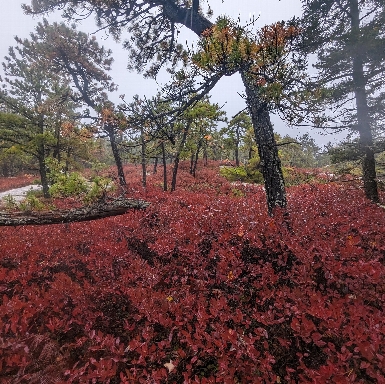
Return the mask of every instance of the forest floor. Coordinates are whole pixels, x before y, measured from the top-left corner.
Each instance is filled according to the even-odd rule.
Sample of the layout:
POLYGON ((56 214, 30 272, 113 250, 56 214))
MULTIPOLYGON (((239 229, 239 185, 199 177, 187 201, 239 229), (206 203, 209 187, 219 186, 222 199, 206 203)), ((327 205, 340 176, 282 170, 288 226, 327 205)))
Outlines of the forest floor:
MULTIPOLYGON (((140 167, 126 166, 127 197, 146 200, 152 204, 144 210, 130 210, 126 214, 92 221, 40 226, 28 225, 0 228, 0 383, 6 383, 148 383, 171 384, 248 383, 337 383, 385 383, 385 217, 383 209, 367 200, 358 182, 332 182, 320 176, 310 178, 299 169, 295 180, 311 180, 287 188, 288 206, 285 212, 276 211, 273 218, 267 214, 265 193, 251 185, 232 184, 219 175, 219 165, 211 161, 208 168, 200 164, 196 178, 189 175, 189 163, 181 163, 176 192, 164 192, 162 170, 148 176, 146 189, 142 187, 140 167)), ((23 186, 22 180, 0 180, 0 191, 23 186)), ((68 209, 71 200, 52 201, 68 209)))

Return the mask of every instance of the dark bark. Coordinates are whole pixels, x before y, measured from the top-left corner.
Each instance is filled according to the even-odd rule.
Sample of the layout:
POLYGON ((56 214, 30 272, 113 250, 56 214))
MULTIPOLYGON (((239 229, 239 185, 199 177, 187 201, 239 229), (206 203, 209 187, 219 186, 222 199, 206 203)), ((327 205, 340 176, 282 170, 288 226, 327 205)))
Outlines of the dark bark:
POLYGON ((193 173, 194 159, 194 152, 191 152, 190 161, 190 168, 189 173, 191 174, 193 173))
POLYGON ((141 128, 141 157, 142 177, 142 185, 145 189, 146 187, 147 180, 146 157, 146 144, 144 135, 144 131, 142 127, 141 128))
POLYGON ((247 104, 252 120, 260 158, 261 169, 264 179, 268 210, 269 214, 273 214, 274 208, 277 207, 285 208, 287 204, 284 180, 276 142, 274 136, 274 131, 271 123, 267 104, 261 100, 258 87, 252 81, 246 72, 242 72, 241 76, 246 89, 247 104))
POLYGON ((154 162, 153 174, 156 174, 157 172, 158 161, 158 157, 155 157, 154 162))
POLYGON ((207 149, 205 146, 203 154, 204 166, 207 166, 208 164, 208 158, 207 149))
MULTIPOLYGON (((43 192, 43 196, 46 198, 50 198, 49 190, 47 170, 46 163, 46 150, 44 142, 44 139, 41 138, 39 142, 37 150, 37 154, 39 166, 39 170, 43 192)), ((44 117, 41 113, 38 118, 38 126, 39 132, 42 136, 44 133, 44 117)), ((38 97, 38 101, 40 105, 42 102, 42 96, 39 92, 38 97)))
POLYGON ((46 212, 0 212, 0 226, 38 225, 43 225, 58 224, 76 222, 89 221, 114 216, 121 215, 132 209, 144 209, 150 205, 150 203, 141 200, 118 198, 88 207, 66 210, 61 210, 46 212))
MULTIPOLYGON (((359 144, 362 155, 362 165, 364 188, 365 193, 368 198, 375 202, 379 202, 378 188, 376 178, 376 169, 374 153, 374 146, 372 132, 370 124, 369 111, 365 86, 366 82, 364 74, 363 59, 358 45, 358 47, 353 58, 353 71, 352 75, 354 84, 354 91, 357 109, 357 117, 359 137, 359 144)), ((351 0, 350 4, 350 8, 352 35, 359 39, 360 18, 358 0, 351 0)))
POLYGON ((61 159, 60 152, 61 141, 60 139, 61 137, 60 132, 61 120, 60 118, 57 124, 56 123, 55 135, 55 139, 56 141, 53 152, 53 158, 57 159, 60 164, 61 159))
POLYGON ((176 4, 173 0, 166 0, 163 5, 163 12, 172 22, 184 25, 198 35, 200 35, 205 30, 212 27, 212 23, 202 15, 194 11, 199 5, 199 1, 194 0, 194 7, 190 9, 181 7, 176 4))
POLYGON ((182 139, 179 146, 174 159, 174 166, 172 176, 171 192, 175 191, 176 187, 177 175, 180 159, 180 154, 185 144, 190 126, 191 123, 187 123, 189 124, 184 128, 182 139))
POLYGON ((198 143, 197 150, 196 150, 194 159, 193 163, 192 174, 195 179, 196 176, 196 172, 197 166, 199 155, 199 154, 202 144, 201 139, 198 143))
POLYGON ((66 175, 69 171, 70 162, 71 148, 69 145, 66 152, 65 167, 64 171, 66 175))
POLYGON ((118 147, 116 141, 115 135, 115 131, 113 127, 107 123, 105 125, 105 129, 108 135, 112 151, 117 169, 119 181, 120 186, 125 187, 126 185, 126 181, 124 173, 123 166, 118 147))
POLYGON ((235 150, 235 159, 236 165, 238 168, 240 164, 239 157, 239 131, 237 128, 236 133, 235 150))
POLYGON ((193 0, 192 3, 192 11, 193 15, 199 14, 198 13, 199 7, 199 0, 193 0))
POLYGON ((41 181, 43 193, 43 196, 46 198, 50 198, 48 181, 47 173, 47 169, 44 155, 40 155, 39 153, 38 160, 39 166, 39 170, 41 181))
POLYGON ((164 143, 162 140, 161 145, 162 153, 163 171, 163 190, 166 191, 167 191, 168 187, 167 176, 167 166, 166 153, 164 143))

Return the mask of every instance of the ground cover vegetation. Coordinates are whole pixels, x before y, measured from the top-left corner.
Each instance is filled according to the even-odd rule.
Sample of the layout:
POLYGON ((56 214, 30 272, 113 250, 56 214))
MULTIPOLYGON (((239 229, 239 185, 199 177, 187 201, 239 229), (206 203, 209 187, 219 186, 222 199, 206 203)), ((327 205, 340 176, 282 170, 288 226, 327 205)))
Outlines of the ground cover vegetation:
POLYGON ((152 203, 145 211, 131 211, 124 215, 90 222, 37 227, 32 226, 2 228, 0 246, 0 334, 1 381, 5 383, 90 383, 231 383, 293 383, 297 382, 342 383, 384 383, 384 297, 385 218, 383 209, 367 200, 361 189, 342 183, 310 183, 288 188, 289 207, 285 214, 267 215, 262 186, 250 184, 232 184, 219 175, 219 162, 210 162, 208 167, 200 166, 195 178, 189 173, 189 161, 180 163, 178 188, 172 193, 162 191, 163 176, 160 172, 148 175, 146 191, 142 186, 140 167, 131 166, 126 170, 131 177, 130 195, 152 203))
POLYGON ((0 192, 4 192, 12 189, 22 187, 33 184, 37 179, 34 175, 24 174, 25 175, 20 175, 12 177, 1 177, 0 180, 0 192))

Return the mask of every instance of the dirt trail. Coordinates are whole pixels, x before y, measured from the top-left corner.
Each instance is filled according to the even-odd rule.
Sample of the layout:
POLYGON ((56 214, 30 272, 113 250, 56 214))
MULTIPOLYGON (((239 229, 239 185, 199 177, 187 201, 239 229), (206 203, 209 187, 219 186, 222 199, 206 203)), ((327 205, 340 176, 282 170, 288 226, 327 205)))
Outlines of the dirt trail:
POLYGON ((31 190, 40 190, 42 187, 39 185, 28 185, 28 186, 17 188, 2 192, 0 192, 0 202, 5 197, 9 195, 10 195, 18 202, 22 201, 26 196, 27 192, 31 190))

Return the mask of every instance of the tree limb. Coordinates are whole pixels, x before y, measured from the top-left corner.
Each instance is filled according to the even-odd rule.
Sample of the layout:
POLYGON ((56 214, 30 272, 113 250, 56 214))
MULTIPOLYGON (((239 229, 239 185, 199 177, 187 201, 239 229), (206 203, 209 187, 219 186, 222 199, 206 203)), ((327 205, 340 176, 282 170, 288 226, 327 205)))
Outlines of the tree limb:
POLYGON ((151 203, 140 200, 123 198, 117 198, 87 207, 78 208, 69 210, 61 210, 45 212, 0 212, 0 226, 40 225, 44 225, 59 224, 75 222, 90 221, 124 214, 133 209, 146 209, 151 203))

